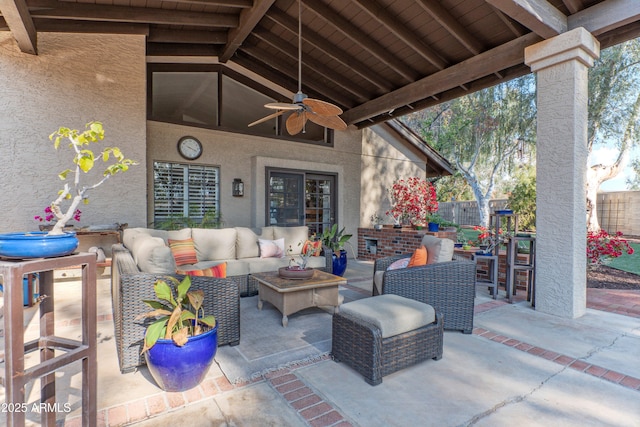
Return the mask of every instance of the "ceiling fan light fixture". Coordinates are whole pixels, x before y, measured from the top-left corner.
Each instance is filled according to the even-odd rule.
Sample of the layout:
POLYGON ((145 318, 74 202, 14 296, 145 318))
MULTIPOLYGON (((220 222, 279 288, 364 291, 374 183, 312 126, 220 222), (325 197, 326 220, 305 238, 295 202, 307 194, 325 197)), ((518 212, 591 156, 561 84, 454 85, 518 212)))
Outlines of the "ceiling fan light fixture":
POLYGON ((346 130, 347 124, 337 116, 343 112, 341 108, 328 102, 310 98, 302 92, 302 75, 301 71, 302 61, 302 23, 301 19, 302 15, 302 1, 298 0, 298 90, 294 95, 293 100, 291 104, 278 102, 265 104, 266 108, 278 110, 278 112, 267 116, 248 125, 249 127, 263 122, 279 116, 289 110, 293 111, 286 121, 286 129, 291 136, 301 132, 305 133, 305 126, 307 119, 321 126, 337 130, 346 130))

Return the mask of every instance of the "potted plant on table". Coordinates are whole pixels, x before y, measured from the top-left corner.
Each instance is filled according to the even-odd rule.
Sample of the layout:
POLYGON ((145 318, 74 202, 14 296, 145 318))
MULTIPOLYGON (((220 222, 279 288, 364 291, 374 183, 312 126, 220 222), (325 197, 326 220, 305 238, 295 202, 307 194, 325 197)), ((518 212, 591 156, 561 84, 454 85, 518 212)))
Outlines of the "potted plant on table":
POLYGON ((49 139, 53 141, 55 150, 59 149, 64 138, 70 142, 68 146, 73 152, 72 162, 74 166, 59 173, 58 177, 64 181, 69 180, 58 193, 57 197, 45 209, 45 219, 38 215, 34 218, 39 221, 48 220, 57 220, 49 232, 11 233, 0 235, 0 256, 15 258, 34 258, 69 255, 78 247, 78 242, 75 232, 64 232, 64 226, 72 219, 79 220, 81 212, 78 208, 81 203, 87 204, 89 191, 103 184, 115 174, 126 172, 130 166, 138 164, 134 161, 126 158, 118 147, 108 147, 96 155, 88 146, 104 139, 104 131, 102 123, 95 121, 87 124, 83 133, 78 130, 61 127, 50 135, 49 139), (82 185, 81 180, 82 173, 87 173, 93 169, 99 158, 107 165, 98 181, 90 185, 82 185), (62 205, 69 201, 68 205, 64 210, 62 205))
POLYGON ((324 229, 321 236, 322 246, 329 248, 332 252, 333 265, 332 274, 339 276, 343 276, 347 266, 347 251, 343 248, 352 236, 352 234, 344 234, 345 228, 338 230, 338 225, 334 224, 332 227, 324 229))
POLYGON ((148 325, 145 335, 143 350, 148 368, 155 381, 164 391, 185 391, 198 385, 204 378, 212 363, 217 350, 217 329, 215 317, 211 315, 205 316, 203 308, 204 294, 202 290, 190 291, 191 279, 187 274, 182 281, 170 276, 165 281, 159 280, 154 283, 154 290, 158 301, 144 299, 144 303, 151 307, 151 311, 139 315, 136 320, 152 318, 156 321, 148 325), (173 289, 167 282, 171 282, 173 289))

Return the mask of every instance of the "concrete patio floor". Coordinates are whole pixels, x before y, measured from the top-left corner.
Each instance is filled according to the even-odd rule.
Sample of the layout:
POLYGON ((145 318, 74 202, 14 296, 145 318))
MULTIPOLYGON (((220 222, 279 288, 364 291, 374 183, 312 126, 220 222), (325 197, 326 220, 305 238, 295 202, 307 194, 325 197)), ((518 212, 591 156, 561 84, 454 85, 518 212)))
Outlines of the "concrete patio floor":
MULTIPOLYGON (((205 381, 195 389, 182 393, 165 393, 157 387, 144 368, 132 374, 120 374, 116 357, 111 310, 109 276, 101 276, 98 281, 98 425, 176 426, 188 424, 192 427, 207 426, 477 426, 549 425, 560 426, 640 426, 640 292, 588 290, 589 307, 585 316, 571 321, 534 311, 519 293, 516 304, 507 304, 503 290, 497 301, 490 298, 486 288, 478 287, 477 292, 474 334, 468 335, 451 331, 444 332, 444 357, 438 361, 431 360, 384 377, 380 386, 371 387, 355 371, 326 357, 321 360, 272 372, 249 383, 231 385, 215 363, 205 381)), ((75 339, 78 334, 79 307, 73 302, 79 285, 76 280, 61 280, 56 288, 57 333, 75 339)), ((67 413, 58 413, 59 426, 80 426, 79 366, 72 365, 57 376, 57 400, 71 405, 67 413)), ((346 276, 350 284, 340 291, 370 294, 373 263, 350 260, 346 276)), ((37 333, 37 309, 25 309, 28 320, 25 335, 37 333)), ((29 402, 37 402, 39 394, 37 382, 30 390, 29 402)), ((27 425, 39 425, 39 414, 29 413, 27 425)), ((0 401, 4 401, 4 389, 0 387, 0 401)))

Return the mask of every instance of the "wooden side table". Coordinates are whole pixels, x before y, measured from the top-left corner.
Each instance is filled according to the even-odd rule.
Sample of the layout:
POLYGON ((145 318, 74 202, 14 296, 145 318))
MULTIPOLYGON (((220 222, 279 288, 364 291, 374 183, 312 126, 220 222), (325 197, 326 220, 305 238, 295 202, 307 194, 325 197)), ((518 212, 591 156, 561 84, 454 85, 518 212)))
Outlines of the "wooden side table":
MULTIPOLYGON (((82 361, 82 426, 97 426, 97 416, 96 291, 96 256, 92 253, 82 253, 62 257, 14 261, 0 261, 0 272, 4 280, 5 375, 2 379, 6 393, 6 403, 12 410, 7 412, 7 426, 12 427, 24 426, 27 412, 31 412, 31 406, 26 403, 25 386, 29 381, 41 378, 41 403, 44 408, 64 408, 65 402, 55 402, 55 372, 65 366, 77 361, 82 361), (76 267, 82 268, 81 319, 82 341, 55 336, 54 313, 54 269, 76 267), (34 273, 39 273, 40 296, 47 296, 40 304, 40 337, 31 341, 24 343, 23 276, 34 273), (40 363, 25 369, 24 354, 39 350, 40 363), (60 353, 55 356, 55 349, 60 353)), ((42 426, 56 426, 56 410, 40 410, 42 426)))

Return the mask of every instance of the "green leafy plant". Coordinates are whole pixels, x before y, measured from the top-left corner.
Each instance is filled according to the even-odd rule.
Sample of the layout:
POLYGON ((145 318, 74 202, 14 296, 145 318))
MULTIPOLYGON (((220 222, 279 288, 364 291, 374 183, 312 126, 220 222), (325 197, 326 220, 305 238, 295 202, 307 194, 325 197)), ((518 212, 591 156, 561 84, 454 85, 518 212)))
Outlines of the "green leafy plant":
POLYGON ((352 234, 344 234, 345 228, 338 230, 338 225, 335 223, 332 227, 324 229, 322 234, 321 239, 323 246, 329 247, 334 253, 339 253, 352 236, 352 234))
POLYGON ((201 220, 194 219, 188 216, 176 215, 172 215, 162 220, 151 223, 151 224, 155 229, 164 230, 177 230, 185 228, 205 228, 209 229, 222 227, 224 223, 222 219, 222 215, 214 208, 209 208, 204 214, 201 220))
POLYGON ((518 219, 521 230, 535 230, 536 226, 536 180, 535 171, 523 174, 510 193, 508 200, 508 206, 518 213, 518 219))
POLYGON ((77 215, 78 207, 81 202, 88 204, 88 192, 104 183, 114 175, 126 172, 130 166, 138 164, 134 161, 126 158, 118 147, 107 147, 97 155, 87 147, 93 143, 97 143, 104 139, 104 130, 101 122, 94 121, 86 124, 86 130, 82 132, 78 130, 61 127, 50 135, 49 139, 54 141, 54 149, 59 149, 63 138, 70 142, 69 146, 74 153, 73 162, 75 166, 71 169, 66 169, 58 174, 59 178, 64 181, 71 177, 72 183, 66 182, 62 190, 58 191, 58 197, 50 204, 51 218, 57 220, 49 234, 62 234, 65 224, 77 215), (97 159, 101 159, 107 165, 99 181, 91 185, 81 185, 81 173, 87 173, 95 167, 97 159), (65 200, 71 200, 70 206, 63 212, 62 205, 65 200), (112 159, 113 163, 107 164, 112 159))
POLYGON ((157 280, 154 284, 154 290, 158 301, 152 300, 143 300, 152 310, 137 316, 136 320, 151 318, 158 319, 148 326, 146 331, 142 353, 153 347, 160 338, 172 339, 176 345, 181 346, 186 344, 190 336, 196 336, 216 326, 216 321, 213 315, 205 316, 203 306, 204 294, 202 290, 190 291, 191 283, 191 276, 187 276, 181 281, 168 275, 167 280, 157 280), (167 281, 171 282, 172 288, 167 281))

